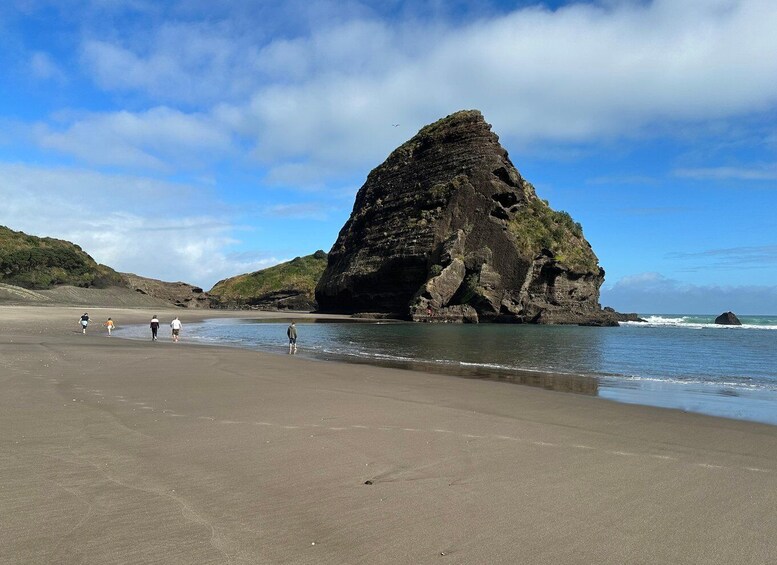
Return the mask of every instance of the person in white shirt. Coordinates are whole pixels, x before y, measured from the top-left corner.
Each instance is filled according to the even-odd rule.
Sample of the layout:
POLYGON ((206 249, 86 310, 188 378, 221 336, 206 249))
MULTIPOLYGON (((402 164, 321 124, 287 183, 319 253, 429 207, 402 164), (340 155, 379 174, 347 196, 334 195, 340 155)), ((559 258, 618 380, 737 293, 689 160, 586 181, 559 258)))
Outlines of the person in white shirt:
POLYGON ((172 329, 172 335, 174 342, 179 342, 179 336, 182 325, 181 321, 176 317, 171 323, 170 325, 172 329))

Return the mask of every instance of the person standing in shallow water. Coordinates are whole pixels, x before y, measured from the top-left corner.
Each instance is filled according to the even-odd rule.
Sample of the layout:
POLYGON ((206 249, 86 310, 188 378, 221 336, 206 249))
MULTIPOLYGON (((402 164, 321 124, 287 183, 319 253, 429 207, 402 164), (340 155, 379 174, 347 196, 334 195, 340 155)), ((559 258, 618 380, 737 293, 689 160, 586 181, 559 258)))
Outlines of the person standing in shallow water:
POLYGON ((172 337, 174 342, 179 342, 179 337, 180 331, 182 327, 182 323, 177 316, 170 324, 172 332, 172 337))
POLYGON ((160 325, 159 321, 156 315, 154 315, 151 320, 150 325, 151 330, 152 334, 152 341, 156 341, 157 339, 158 330, 160 325))
POLYGON ((287 335, 289 339, 289 354, 296 353, 297 349, 296 340, 297 342, 297 331, 294 320, 287 329, 287 335))
POLYGON ((81 317, 80 320, 80 324, 82 328, 82 333, 85 334, 89 322, 89 318, 88 313, 84 313, 81 317))

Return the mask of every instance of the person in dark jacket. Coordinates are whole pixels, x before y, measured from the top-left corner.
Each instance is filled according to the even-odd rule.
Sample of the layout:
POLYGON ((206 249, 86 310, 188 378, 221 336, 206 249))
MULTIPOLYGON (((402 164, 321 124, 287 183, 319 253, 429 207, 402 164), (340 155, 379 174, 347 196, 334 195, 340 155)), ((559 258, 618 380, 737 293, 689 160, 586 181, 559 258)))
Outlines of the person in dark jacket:
POLYGON ((80 318, 80 324, 82 328, 82 333, 85 334, 89 321, 89 317, 88 313, 84 313, 80 318))
POLYGON ((160 323, 155 314, 151 319, 150 326, 152 333, 152 341, 156 341, 157 339, 158 330, 160 325, 160 323))
POLYGON ((294 320, 287 329, 287 335, 289 339, 289 354, 296 353, 297 349, 297 344, 296 346, 297 338, 297 331, 294 320))

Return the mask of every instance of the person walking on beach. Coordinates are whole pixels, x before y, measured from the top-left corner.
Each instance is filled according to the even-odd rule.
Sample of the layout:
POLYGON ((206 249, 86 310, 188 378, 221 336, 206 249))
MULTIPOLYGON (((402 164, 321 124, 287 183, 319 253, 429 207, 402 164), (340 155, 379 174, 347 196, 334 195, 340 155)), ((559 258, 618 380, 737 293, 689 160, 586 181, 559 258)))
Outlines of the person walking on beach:
POLYGON ((170 324, 172 331, 173 342, 179 342, 179 335, 182 325, 181 321, 176 317, 170 324))
POLYGON ((89 322, 89 318, 88 313, 84 313, 81 317, 80 320, 80 324, 82 328, 82 333, 85 334, 89 322))
POLYGON ((151 320, 150 325, 151 330, 152 334, 152 341, 156 341, 160 323, 156 315, 154 315, 151 320))
POLYGON ((287 335, 289 339, 289 354, 296 353, 297 349, 297 344, 296 346, 297 338, 297 331, 294 320, 287 329, 287 335))
POLYGON ((109 317, 107 321, 103 325, 107 328, 108 334, 110 338, 112 330, 115 328, 115 325, 111 318, 109 317))

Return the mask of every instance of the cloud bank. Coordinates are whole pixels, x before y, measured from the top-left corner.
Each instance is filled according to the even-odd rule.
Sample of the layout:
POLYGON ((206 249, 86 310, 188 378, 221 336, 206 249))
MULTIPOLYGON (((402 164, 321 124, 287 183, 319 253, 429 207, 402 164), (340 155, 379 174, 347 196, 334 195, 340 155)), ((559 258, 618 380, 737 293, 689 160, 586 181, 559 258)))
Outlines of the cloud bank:
POLYGON ((729 310, 741 315, 777 315, 777 287, 764 285, 736 286, 694 285, 667 278, 658 273, 643 273, 621 279, 612 286, 602 288, 601 303, 623 312, 636 312, 645 314, 718 314, 729 310))
MULTIPOLYGON (((625 136, 649 135, 672 124, 686 124, 759 112, 777 104, 777 58, 763 55, 774 51, 773 29, 777 29, 777 12, 769 0, 720 0, 688 1, 658 0, 651 2, 580 3, 554 10, 534 6, 463 22, 370 18, 368 10, 352 10, 354 17, 324 19, 307 34, 268 38, 258 20, 253 34, 246 32, 246 22, 232 19, 169 22, 144 32, 141 41, 134 35, 104 34, 93 28, 81 45, 81 64, 102 90, 133 94, 152 105, 149 110, 77 118, 56 132, 46 131, 39 139, 42 146, 103 164, 161 166, 163 148, 181 139, 169 133, 189 127, 184 138, 209 140, 209 147, 229 148, 232 134, 252 149, 256 163, 282 182, 292 182, 284 170, 292 167, 301 177, 336 178, 371 168, 424 124, 462 108, 479 108, 514 147, 546 143, 588 143, 625 136), (158 131, 159 146, 149 148, 147 138, 127 131, 133 120, 152 137, 158 131), (110 143, 86 142, 96 130, 100 142, 118 139, 121 152, 110 143), (155 114, 169 113, 158 121, 155 114)), ((182 143, 177 161, 183 166, 186 152, 196 155, 200 145, 182 143)), ((704 171, 684 170, 679 174, 705 176, 704 171)), ((725 170, 705 174, 737 175, 725 170)))

